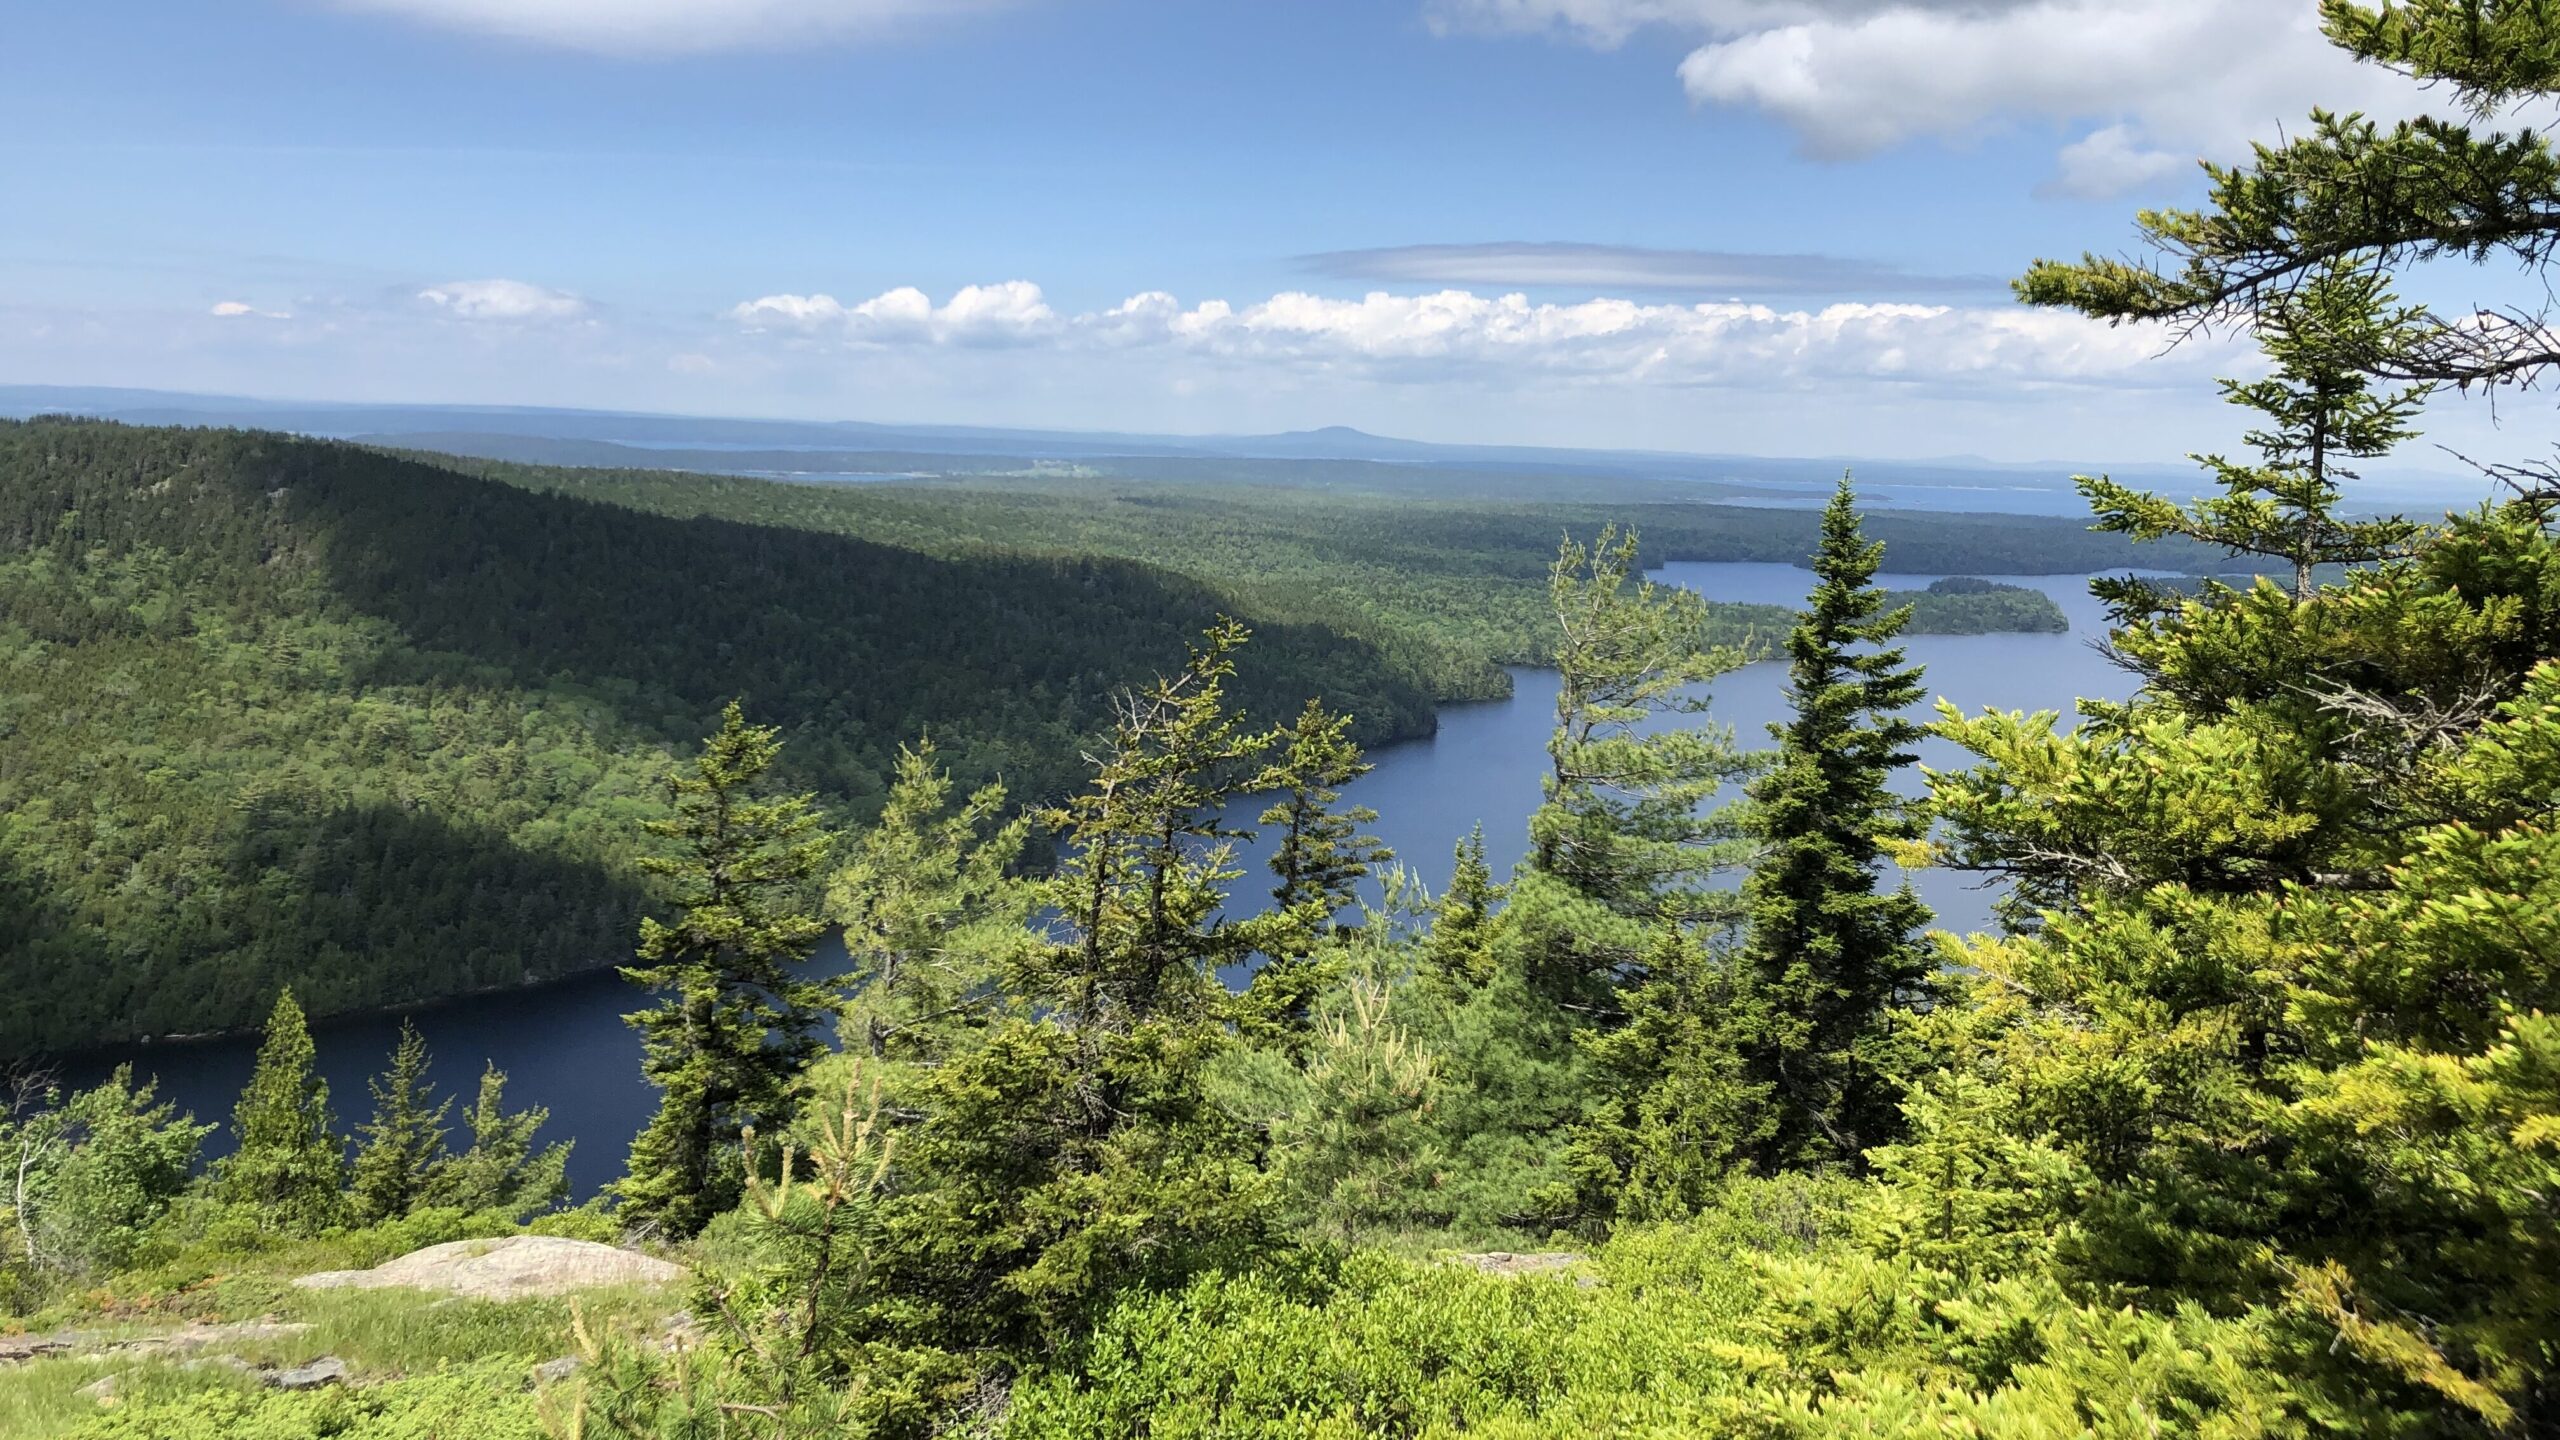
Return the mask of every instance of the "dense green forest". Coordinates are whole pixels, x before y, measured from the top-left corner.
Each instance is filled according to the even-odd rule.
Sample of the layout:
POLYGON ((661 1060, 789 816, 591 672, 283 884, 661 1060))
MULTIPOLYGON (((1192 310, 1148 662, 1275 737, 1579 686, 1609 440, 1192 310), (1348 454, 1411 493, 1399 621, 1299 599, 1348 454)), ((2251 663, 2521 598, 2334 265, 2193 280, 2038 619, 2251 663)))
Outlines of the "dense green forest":
MULTIPOLYGON (((287 982, 328 1012, 589 970, 623 953, 644 892, 631 868, 634 824, 657 810, 668 757, 740 693, 794 734, 793 774, 856 816, 875 806, 898 746, 931 731, 975 780, 1004 777, 1030 798, 1064 791, 1114 692, 1141 680, 1231 602, 1175 575, 1104 557, 980 553, 939 557, 813 532, 657 516, 498 485, 358 449, 267 435, 48 422, 0 426, 0 886, 17 921, 0 940, 0 1054, 118 1036, 245 1026, 263 994, 287 982)), ((1426 732, 1434 697, 1357 640, 1282 620, 1261 626, 1273 656, 1249 703, 1277 716, 1318 692, 1362 714, 1366 739, 1426 732)))
MULTIPOLYGON (((1544 573, 1558 537, 1625 523, 1642 534, 1647 564, 1684 560, 1803 564, 1819 521, 1812 512, 1626 498, 1568 503, 1177 481, 1043 477, 825 486, 637 469, 534 469, 494 461, 444 460, 480 474, 678 516, 709 516, 850 535, 942 554, 976 549, 1110 555, 1162 565, 1217 588, 1241 614, 1290 617, 1360 637, 1445 698, 1485 698, 1508 692, 1500 663, 1545 663, 1551 656, 1544 573)), ((2069 520, 2018 516, 1889 514, 1873 520, 1895 570, 1942 575, 2081 574, 2135 563, 2123 539, 2069 520)), ((2041 600, 1940 595, 1918 598, 1917 633, 2060 629, 2060 616, 2041 600)), ((1720 607, 1723 640, 1768 642, 1784 630, 1788 617, 1773 608, 1720 607)), ((2172 540, 2141 552, 2144 568, 2211 571, 2224 557, 2210 549, 2172 540)))
MULTIPOLYGON (((981 501, 933 492, 892 502, 878 540, 797 521, 795 487, 674 477, 745 501, 677 517, 657 493, 593 486, 578 472, 510 472, 511 486, 356 447, 254 434, 49 421, 0 427, 0 890, 23 921, 0 941, 0 968, 18 1001, 0 1015, 0 1055, 144 1034, 240 1028, 255 1019, 256 997, 289 982, 319 1014, 555 977, 617 957, 647 890, 633 870, 633 824, 657 810, 659 777, 725 700, 745 694, 794 737, 790 769, 851 820, 873 812, 899 746, 930 733, 970 785, 1002 777, 1026 801, 1063 795, 1114 694, 1155 672, 1219 612, 1255 625, 1263 658, 1241 696, 1251 713, 1279 716, 1316 694, 1350 714, 1364 743, 1429 732, 1434 702, 1497 693, 1508 681, 1496 661, 1539 654, 1536 641, 1501 641, 1491 617, 1531 607, 1528 589, 1467 608, 1483 576, 1452 570, 1411 591, 1396 570, 1412 552, 1360 551, 1297 583, 1281 574, 1323 546, 1281 552, 1251 585, 1220 585, 1151 563, 1194 537, 1189 527, 1107 547, 1102 524, 1031 547, 1027 527, 983 538, 965 522, 981 501), (1374 612, 1344 604, 1353 595, 1390 597, 1374 612)), ((2059 622, 2042 596, 2005 593, 1916 596, 1922 617, 1951 628, 2030 629, 2059 622)), ((1785 611, 1732 606, 1714 613, 1720 640, 1761 644, 1784 629, 1785 611)), ((1313 503, 1263 499, 1339 541, 1360 526, 1313 503)), ((1260 546, 1278 526, 1241 499, 1227 552, 1260 546)))

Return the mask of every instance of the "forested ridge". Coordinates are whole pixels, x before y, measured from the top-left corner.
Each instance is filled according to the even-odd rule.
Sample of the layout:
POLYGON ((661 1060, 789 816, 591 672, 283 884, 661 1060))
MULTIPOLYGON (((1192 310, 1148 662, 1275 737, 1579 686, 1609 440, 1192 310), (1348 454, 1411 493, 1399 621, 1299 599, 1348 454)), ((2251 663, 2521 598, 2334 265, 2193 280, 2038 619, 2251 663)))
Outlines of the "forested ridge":
MULTIPOLYGON (((790 770, 853 820, 871 813, 900 745, 931 733, 967 784, 1003 777, 1026 802, 1065 793, 1114 693, 1152 672, 1222 611, 1256 624, 1263 658, 1241 696, 1252 713, 1278 715, 1319 694, 1351 715, 1364 743, 1428 732, 1434 701, 1485 695, 1508 681, 1495 663, 1536 646, 1502 646, 1463 598, 1481 577, 1445 567, 1418 601, 1399 602, 1417 548, 1349 552, 1310 586, 1291 578, 1224 587, 1155 564, 1187 534, 1111 550, 1103 529, 972 531, 968 498, 927 493, 870 539, 757 502, 691 512, 566 472, 511 472, 506 485, 354 446, 264 434, 45 420, 0 428, 0 882, 25 920, 0 946, 18 1000, 0 1020, 0 1052, 247 1025, 258 995, 289 982, 322 1014, 556 977, 612 961, 646 893, 631 867, 635 820, 654 811, 657 778, 726 699, 746 694, 793 738, 790 770), (1346 607, 1343 596, 1389 596, 1383 613, 1346 607)), ((2024 629, 2053 621, 2040 595, 1955 596, 1956 625, 2024 629)), ((1787 620, 1770 606, 1716 611, 1721 639, 1766 642, 1787 620)), ((1289 507, 1318 536, 1347 537, 1355 523, 1289 507)))
MULTIPOLYGON (((1809 512, 1660 500, 1657 486, 1606 501, 1536 502, 1178 480, 1016 476, 926 482, 811 485, 650 469, 560 469, 440 456, 435 461, 516 484, 586 495, 670 515, 705 515, 851 535, 942 554, 990 546, 1012 551, 1121 556, 1190 574, 1253 614, 1299 618, 1363 638, 1447 699, 1484 698, 1508 692, 1499 664, 1545 664, 1552 655, 1543 585, 1556 538, 1624 523, 1641 534, 1648 566, 1673 559, 1801 564, 1811 552, 1819 517, 1809 512)), ((1894 571, 1949 575, 2086 573, 2135 564, 2134 549, 2077 521, 2031 517, 1896 513, 1873 517, 1894 571)), ((2043 602, 1944 596, 1918 598, 1917 633, 2059 628, 2062 617, 2043 602)), ((1771 644, 1790 621, 1779 607, 1717 606, 1718 638, 1771 644)), ((2176 542, 2146 547, 2139 560, 2145 568, 2213 570, 2222 559, 2209 549, 2176 542)))
MULTIPOLYGON (((730 697, 749 693, 794 735, 793 774, 855 817, 876 806, 897 747, 931 731, 973 781, 1003 776, 1027 799, 1063 792, 1114 691, 1138 681, 1231 603, 1178 576, 1112 558, 994 553, 931 556, 839 536, 705 519, 683 521, 485 482, 353 447, 270 435, 50 421, 0 426, 0 877, 18 917, 0 947, 13 1003, 0 1013, 0 1053, 120 1036, 244 1026, 273 987, 290 982, 324 1013, 590 970, 622 955, 644 891, 630 868, 637 818, 656 812, 665 767, 730 697)), ((1255 709, 1277 716, 1317 692, 1359 709, 1366 739, 1426 732, 1433 697, 1358 641, 1285 621, 1263 627, 1275 660, 1252 688, 1255 709)))

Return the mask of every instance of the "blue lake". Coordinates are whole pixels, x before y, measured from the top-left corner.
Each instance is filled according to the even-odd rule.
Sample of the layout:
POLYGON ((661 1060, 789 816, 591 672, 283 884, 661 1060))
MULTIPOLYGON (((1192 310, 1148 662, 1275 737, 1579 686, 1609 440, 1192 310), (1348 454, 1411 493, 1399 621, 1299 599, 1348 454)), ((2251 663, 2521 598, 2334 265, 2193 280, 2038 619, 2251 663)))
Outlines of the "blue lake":
MULTIPOLYGON (((553 985, 455 1000, 410 1012, 436 1054, 435 1081, 466 1102, 485 1062, 508 1072, 510 1104, 551 1109, 546 1139, 575 1139, 571 1178, 582 1196, 619 1173, 627 1145, 654 1107, 654 1093, 640 1080, 638 1039, 620 1018, 643 998, 610 971, 553 985)), ((1498 872, 1526 852, 1526 818, 1539 802, 1557 685, 1553 672, 1523 668, 1509 700, 1445 708, 1437 735, 1376 750, 1374 771, 1347 791, 1350 799, 1380 812, 1375 831, 1434 892, 1450 878, 1453 846, 1481 823, 1498 872)), ((1929 691, 1962 707, 2069 711, 2078 698, 2123 698, 2133 682, 2092 647, 2103 632, 2103 615, 2081 576, 2000 577, 2051 594, 2072 622, 2068 634, 1911 637, 1909 656, 1926 666, 1929 691)), ((160 1078, 165 1094, 205 1119, 225 1118, 253 1063, 253 1039, 139 1045, 81 1057, 62 1067, 67 1084, 90 1084, 120 1059, 160 1078)), ((369 1115, 365 1078, 378 1071, 396 1038, 399 1018, 367 1015, 316 1026, 319 1055, 343 1127, 369 1115)), ((1800 604, 1809 574, 1788 565, 1682 563, 1654 572, 1655 580, 1689 587, 1716 601, 1800 604)), ((1766 747, 1768 725, 1784 716, 1784 664, 1764 662, 1722 677, 1711 688, 1712 722, 1732 726, 1746 747, 1766 747)), ((1968 876, 1923 871, 1914 882, 1949 929, 1987 926, 1991 897, 1968 876)), ((1265 846, 1251 845, 1239 856, 1248 873, 1236 889, 1247 896, 1263 885, 1265 846)), ((1962 753, 1933 739, 1922 746, 1922 763, 1946 769, 1962 764, 1962 753)), ((814 962, 831 974, 844 971, 848 958, 832 942, 814 962)), ((1882 584, 1919 589, 1935 576, 1887 575, 1882 584)), ((1260 802, 1238 804, 1236 819, 1249 825, 1260 802)))

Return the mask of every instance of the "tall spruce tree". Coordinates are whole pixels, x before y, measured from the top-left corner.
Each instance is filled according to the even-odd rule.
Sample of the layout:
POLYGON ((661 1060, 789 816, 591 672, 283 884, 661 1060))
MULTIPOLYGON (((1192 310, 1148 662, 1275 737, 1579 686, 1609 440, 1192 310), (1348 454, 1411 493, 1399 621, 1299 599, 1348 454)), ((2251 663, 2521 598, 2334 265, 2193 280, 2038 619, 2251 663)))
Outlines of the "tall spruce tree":
POLYGON ((1279 792, 1279 798, 1259 815, 1259 825, 1276 828, 1279 838, 1268 865, 1278 882, 1272 893, 1279 910, 1307 916, 1310 936, 1354 900, 1358 885, 1378 866, 1394 860, 1393 851, 1360 829, 1378 821, 1377 811, 1367 806, 1340 807, 1340 789, 1374 769, 1348 734, 1353 716, 1326 712, 1320 699, 1309 699, 1295 722, 1274 737, 1279 753, 1253 787, 1279 792))
POLYGON ((1890 844, 1918 840, 1923 824, 1889 785, 1895 771, 1913 764, 1922 727, 1901 714, 1922 697, 1921 673, 1892 642, 1909 622, 1910 608, 1889 609, 1874 581, 1884 546, 1865 540, 1850 480, 1844 476, 1824 514, 1806 610, 1789 637, 1788 720, 1770 726, 1779 745, 1772 766, 1752 784, 1751 829, 1761 848, 1743 892, 1750 911, 1745 953, 1755 1024, 1751 1072, 1776 1107, 1760 1155, 1765 1167, 1860 1163, 1865 1148, 1891 1137, 1899 1118, 1900 1080, 1914 1064, 1907 1012, 1927 999, 1934 960, 1919 936, 1931 913, 1907 885, 1884 890, 1879 869, 1890 844))
POLYGON ((809 795, 759 795, 781 749, 776 729, 750 725, 734 701, 690 770, 671 782, 673 818, 649 822, 650 833, 675 842, 675 853, 643 861, 672 888, 680 908, 674 924, 643 918, 637 964, 622 974, 659 997, 656 1004, 625 1018, 643 1033, 644 1073, 661 1092, 660 1108, 631 1148, 626 1176, 615 1188, 627 1216, 687 1236, 737 1201, 745 1178, 739 1138, 750 1127, 775 1136, 791 1116, 794 1080, 823 1047, 818 1030, 835 1008, 830 987, 802 973, 824 924, 802 907, 827 850, 809 795))
MULTIPOLYGON (((2406 536, 2389 557, 2329 584, 2209 589, 2190 604, 2128 606, 2114 646, 2146 676, 2143 692, 2063 734, 2052 716, 1947 716, 1941 728, 1980 762, 1932 781, 1956 860, 2007 877, 2020 896, 2015 933, 1964 941, 1949 982, 1963 993, 1927 1019, 1949 1065, 1913 1095, 1913 1141, 1877 1152, 1897 1191, 1901 1251, 2042 1256, 2079 1293, 2120 1297, 2137 1312, 2242 1316, 2283 1388, 2283 1424, 2317 1434, 2544 1435, 2560 1425, 2560 1211, 2560 967, 2560 847, 2550 827, 2560 790, 2560 566, 2548 462, 2506 471, 2526 495, 2406 536)), ((2560 96, 2560 9, 2536 0, 2325 1, 2330 35, 2360 57, 2443 84, 2468 113, 2389 126, 2329 114, 2241 166, 2214 167, 2207 209, 2145 212, 2139 224, 2170 262, 2042 262, 2019 283, 2024 298, 2111 319, 2249 325, 2273 348, 2300 341, 2315 286, 2347 311, 2316 334, 2391 337, 2371 354, 2333 356, 2379 384, 2524 385, 2552 374, 2547 308, 2410 318, 2379 283, 2345 283, 2340 262, 2376 273, 2439 258, 2521 259, 2543 306, 2560 226, 2560 154, 2542 130, 2483 131, 2511 102, 2560 96)), ((2280 358, 2269 399, 2342 416, 2351 394, 2280 358)), ((2329 502, 2313 491, 2289 503, 2298 521, 2329 502)), ((2217 524, 2203 506, 2177 523, 2217 524)))
POLYGON ((344 1216, 345 1141, 335 1132, 327 1082, 314 1070, 315 1049, 303 1012, 289 990, 281 992, 266 1024, 253 1072, 237 1103, 232 1126, 237 1149, 215 1166, 213 1194, 220 1201, 260 1209, 272 1224, 287 1233, 308 1234, 337 1222, 344 1216))
POLYGON ((368 1085, 374 1105, 373 1117, 357 1131, 361 1138, 352 1168, 349 1201, 355 1220, 368 1224, 404 1216, 426 1199, 445 1151, 445 1122, 452 1098, 434 1099, 426 1077, 431 1061, 423 1038, 412 1022, 405 1019, 387 1068, 368 1085))
POLYGON ((1245 1012, 1250 1021, 1305 1039, 1314 997, 1326 986, 1335 967, 1316 962, 1314 953, 1374 868, 1394 860, 1393 851, 1361 829, 1379 818, 1369 806, 1342 807, 1340 789, 1373 769, 1349 734, 1351 715, 1327 713, 1319 699, 1309 699, 1294 723, 1270 737, 1277 752, 1251 788, 1278 792, 1278 799, 1260 813, 1258 824, 1278 832, 1269 866, 1276 880, 1264 965, 1254 975, 1245 1012))
MULTIPOLYGON (((2377 384, 2372 371, 2398 365, 2424 344, 2425 317, 2392 297, 2387 276, 2357 262, 2335 258, 2307 272, 2297 287, 2265 299, 2259 317, 2259 341, 2273 372, 2252 381, 2222 380, 2224 398, 2263 417, 2245 439, 2259 454, 2252 464, 2213 455, 2197 456, 2224 493, 2186 506, 2106 479, 2083 477, 2078 482, 2103 528, 2147 541, 2178 535, 2288 569, 2293 599, 2308 602, 2320 567, 2365 564, 2405 554, 2425 528, 2401 517, 2354 518, 2341 513, 2341 483, 2358 477, 2347 462, 2384 455, 2416 433, 2412 422, 2429 387, 2377 384)), ((2156 613, 2176 602, 2137 579, 2103 581, 2097 591, 2125 613, 2156 613)))
POLYGON ((1005 997, 998 980, 1006 962, 1031 942, 1026 926, 1035 905, 1032 884, 1013 873, 1029 842, 1034 816, 1004 817, 1007 795, 1002 785, 985 786, 954 806, 952 782, 929 739, 901 750, 887 802, 878 821, 856 838, 826 891, 826 915, 841 928, 856 969, 846 1020, 848 1043, 860 1043, 875 1058, 931 1062, 986 1025, 1005 997))
POLYGON ((1178 1276, 1261 1236, 1269 1218, 1249 1134, 1208 1095, 1208 1066, 1234 1043, 1220 968, 1258 949, 1272 932, 1265 922, 1220 923, 1227 884, 1240 877, 1220 810, 1256 772, 1269 740, 1228 708, 1225 691, 1247 631, 1230 620, 1213 629, 1182 670, 1123 700, 1091 785, 1047 818, 1072 851, 1040 893, 1056 924, 1008 979, 1025 1007, 992 1027, 983 1042, 933 1070, 921 1101, 927 1114, 904 1152, 925 1192, 931 1247, 907 1257, 906 1285, 941 1302, 946 1342, 1009 1345, 1049 1341, 1127 1283, 1178 1276))
POLYGON ((1480 822, 1454 848, 1452 879, 1447 889, 1433 904, 1431 925, 1422 942, 1427 972, 1441 979, 1480 985, 1492 977, 1495 962, 1493 950, 1498 917, 1509 890, 1494 879, 1480 822))
POLYGON ((549 1118, 548 1108, 537 1106, 511 1113, 504 1105, 506 1075, 491 1064, 485 1067, 472 1106, 464 1118, 473 1140, 467 1151, 446 1158, 430 1180, 428 1203, 477 1212, 494 1211, 519 1218, 560 1205, 568 1196, 566 1164, 574 1142, 561 1142, 536 1149, 532 1140, 549 1118))
POLYGON ((1610 528, 1588 547, 1566 539, 1551 570, 1550 598, 1559 628, 1556 656, 1560 687, 1543 802, 1531 818, 1531 854, 1514 881, 1508 911, 1533 988, 1593 1023, 1612 1024, 1621 1016, 1620 989, 1641 984, 1657 926, 1726 922, 1738 913, 1735 898, 1715 877, 1749 855, 1727 808, 1710 808, 1721 787, 1747 778, 1753 767, 1726 726, 1666 722, 1707 711, 1706 682, 1743 664, 1741 651, 1711 644, 1707 604, 1692 591, 1637 581, 1638 536, 1610 528))

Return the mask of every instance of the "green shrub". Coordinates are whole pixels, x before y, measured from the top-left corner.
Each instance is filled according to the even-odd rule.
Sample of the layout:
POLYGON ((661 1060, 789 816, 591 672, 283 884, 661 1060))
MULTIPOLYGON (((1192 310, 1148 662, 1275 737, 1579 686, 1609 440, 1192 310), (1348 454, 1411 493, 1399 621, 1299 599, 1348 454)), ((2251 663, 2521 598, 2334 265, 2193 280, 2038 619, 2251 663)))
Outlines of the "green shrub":
POLYGON ((599 1198, 574 1209, 557 1211, 537 1216, 524 1226, 524 1234, 573 1239, 605 1244, 618 1244, 625 1230, 620 1218, 607 1209, 599 1198))
POLYGON ((178 1398, 117 1407, 65 1433, 68 1440, 362 1440, 539 1440, 543 1436, 524 1368, 508 1362, 487 1362, 455 1367, 417 1378, 358 1389, 255 1393, 231 1389, 208 1390, 178 1398))

